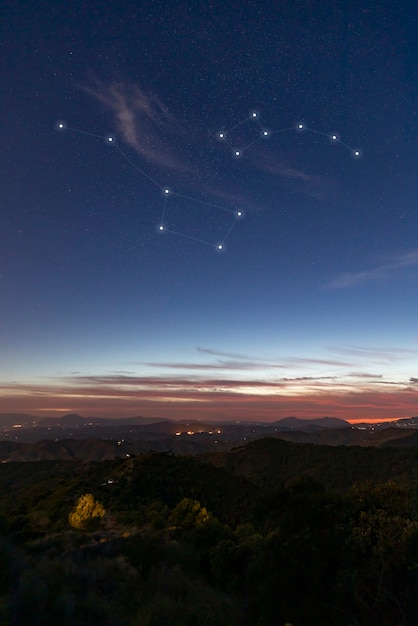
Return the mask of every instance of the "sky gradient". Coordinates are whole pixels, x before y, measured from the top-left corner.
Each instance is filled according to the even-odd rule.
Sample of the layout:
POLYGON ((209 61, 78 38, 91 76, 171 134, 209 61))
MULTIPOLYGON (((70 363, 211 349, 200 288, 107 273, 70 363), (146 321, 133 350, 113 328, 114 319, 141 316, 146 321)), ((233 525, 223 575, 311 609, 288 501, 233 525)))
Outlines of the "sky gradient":
POLYGON ((176 4, 161 2, 121 2, 20 5, 7 1, 2 37, 3 109, 7 123, 3 128, 0 251, 0 411, 45 415, 77 412, 86 415, 271 421, 292 415, 304 418, 335 416, 353 421, 390 419, 418 415, 418 354, 417 93, 418 89, 417 10, 411 2, 251 2, 197 2, 176 4))

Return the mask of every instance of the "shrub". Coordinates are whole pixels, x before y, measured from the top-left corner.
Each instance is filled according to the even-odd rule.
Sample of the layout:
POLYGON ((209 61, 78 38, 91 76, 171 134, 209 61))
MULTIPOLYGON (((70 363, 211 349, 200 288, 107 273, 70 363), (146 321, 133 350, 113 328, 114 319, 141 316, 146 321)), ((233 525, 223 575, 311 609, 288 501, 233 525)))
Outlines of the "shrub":
POLYGON ((95 500, 93 495, 90 492, 81 496, 73 509, 69 515, 69 523, 74 528, 83 530, 95 525, 105 514, 105 510, 101 503, 95 500))

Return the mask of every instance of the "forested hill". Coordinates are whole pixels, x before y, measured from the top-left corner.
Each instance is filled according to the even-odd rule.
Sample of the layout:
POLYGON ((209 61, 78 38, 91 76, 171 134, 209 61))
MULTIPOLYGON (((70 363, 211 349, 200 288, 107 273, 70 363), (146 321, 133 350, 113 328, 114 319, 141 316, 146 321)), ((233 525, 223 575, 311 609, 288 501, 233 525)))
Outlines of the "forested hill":
POLYGON ((353 446, 331 446, 312 444, 296 444, 273 438, 266 438, 252 442, 245 446, 222 453, 211 453, 204 456, 207 461, 236 475, 240 475, 260 486, 270 489, 302 476, 308 476, 329 488, 340 490, 346 489, 355 483, 365 481, 382 482, 393 480, 403 484, 418 483, 418 447, 393 448, 388 446, 384 448, 353 446))
POLYGON ((325 623, 335 626, 415 626, 418 622, 418 501, 418 448, 396 448, 331 447, 266 438, 225 452, 183 456, 155 452, 94 462, 56 460, 0 463, 0 624, 82 626, 139 626, 285 626, 318 626, 325 623))

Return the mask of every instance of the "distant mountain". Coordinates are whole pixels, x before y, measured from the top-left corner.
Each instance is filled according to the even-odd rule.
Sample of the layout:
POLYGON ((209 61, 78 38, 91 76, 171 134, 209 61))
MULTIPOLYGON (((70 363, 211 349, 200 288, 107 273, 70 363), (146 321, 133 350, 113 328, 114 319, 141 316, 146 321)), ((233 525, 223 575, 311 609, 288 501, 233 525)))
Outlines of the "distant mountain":
POLYGON ((58 417, 45 416, 41 417, 28 414, 8 413, 0 413, 0 428, 16 426, 27 427, 47 427, 80 428, 89 426, 106 427, 114 426, 118 427, 125 426, 147 426, 159 424, 158 430, 166 430, 166 432, 175 432, 179 430, 209 431, 215 428, 228 429, 235 427, 242 428, 263 428, 267 431, 278 429, 285 429, 309 431, 313 429, 334 429, 345 428, 353 426, 360 429, 380 429, 389 427, 418 428, 418 417, 401 418, 397 420, 387 421, 383 420, 378 423, 359 422, 352 425, 345 420, 334 417, 328 417, 305 419, 291 416, 272 422, 220 421, 180 420, 174 420, 164 417, 147 417, 141 416, 113 418, 85 416, 73 413, 58 417))
POLYGON ((399 419, 394 422, 392 422, 392 425, 400 426, 401 427, 418 428, 418 417, 412 417, 408 418, 403 418, 399 419))
POLYGON ((372 424, 366 423, 353 424, 335 417, 308 419, 289 417, 272 423, 236 421, 225 422, 177 421, 160 418, 148 418, 140 416, 129 418, 114 419, 95 417, 85 417, 73 413, 58 417, 39 418, 25 414, 0 414, 0 461, 23 461, 45 459, 58 459, 81 458, 85 460, 100 460, 128 454, 141 454, 148 451, 170 451, 176 454, 197 454, 210 451, 227 450, 241 446, 258 439, 269 437, 295 443, 306 443, 330 446, 407 447, 418 446, 418 418, 414 417, 372 424), (84 440, 96 441, 88 447, 80 442, 84 440))
POLYGON ((319 445, 334 446, 354 446, 352 445, 367 447, 396 447, 418 445, 418 438, 414 440, 414 436, 418 434, 416 430, 396 427, 387 427, 383 429, 364 429, 351 426, 344 428, 322 429, 316 428, 302 430, 296 429, 277 430, 273 437, 295 443, 310 443, 319 445))
POLYGON ((273 423, 276 427, 284 429, 292 429, 305 431, 317 428, 322 429, 333 429, 346 428, 351 426, 349 422, 335 417, 327 417, 312 419, 302 419, 294 417, 289 417, 277 421, 273 423))
MULTIPOLYGON (((68 414, 61 417, 53 417, 33 418, 41 426, 81 427, 84 426, 99 426, 146 425, 164 421, 165 422, 170 422, 172 421, 165 418, 149 418, 140 416, 128 418, 112 418, 90 417, 84 417, 77 414, 68 414)), ((1 413, 0 415, 0 425, 1 423, 1 413)))
POLYGON ((33 423, 39 421, 39 418, 28 414, 4 413, 0 413, 0 427, 4 427, 8 426, 11 427, 16 424, 21 425, 28 425, 32 426, 33 423))
POLYGON ((32 427, 35 424, 41 427, 59 426, 64 427, 79 427, 91 425, 100 426, 108 426, 113 425, 117 426, 126 425, 146 425, 161 422, 176 423, 169 419, 162 417, 152 417, 152 418, 140 416, 125 418, 86 417, 72 413, 57 417, 45 416, 47 417, 40 417, 28 414, 8 413, 0 413, 0 428, 15 425, 28 426, 32 427))

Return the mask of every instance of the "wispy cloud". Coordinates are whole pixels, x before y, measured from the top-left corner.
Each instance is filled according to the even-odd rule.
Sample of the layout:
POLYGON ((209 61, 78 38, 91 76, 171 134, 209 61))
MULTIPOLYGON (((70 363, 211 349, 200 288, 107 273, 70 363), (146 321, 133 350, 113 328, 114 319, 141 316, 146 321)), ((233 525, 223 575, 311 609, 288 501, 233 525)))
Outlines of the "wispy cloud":
MULTIPOLYGON (((178 362, 148 362, 140 363, 149 367, 165 369, 186 370, 198 370, 202 371, 209 370, 239 370, 246 371, 266 369, 266 363, 262 362, 258 363, 254 361, 221 361, 221 360, 215 363, 208 363, 178 362)), ((285 365, 272 363, 267 366, 270 368, 278 368, 283 369, 285 365)))
POLYGON ((336 192, 336 184, 334 180, 321 178, 318 175, 309 173, 296 166, 289 165, 285 153, 269 150, 264 150, 256 150, 252 159, 252 164, 260 170, 273 176, 276 180, 280 182, 287 188, 291 188, 301 194, 313 198, 323 200, 336 192))
POLYGON ((253 160, 258 168, 271 174, 292 180, 300 181, 307 184, 313 185, 317 185, 320 179, 317 176, 308 174, 301 170, 290 166, 282 159, 278 157, 274 158, 271 154, 263 154, 260 152, 257 153, 257 158, 253 160))
MULTIPOLYGON (((176 184, 181 184, 184 192, 203 194, 212 198, 212 202, 219 202, 227 204, 227 208, 239 206, 248 210, 258 210, 265 209, 265 201, 262 205, 250 190, 238 189, 231 177, 225 178, 222 173, 223 168, 219 168, 219 155, 226 153, 217 147, 217 155, 215 159, 211 155, 207 133, 190 127, 186 120, 181 120, 156 94, 144 89, 138 84, 117 83, 107 84, 94 80, 88 85, 82 85, 81 89, 99 102, 113 114, 118 132, 123 143, 133 149, 148 165, 157 177, 162 173, 155 168, 165 168, 165 185, 172 174, 176 174, 176 184)), ((304 171, 297 165, 288 164, 285 151, 255 145, 241 167, 256 168, 270 175, 273 181, 279 182, 285 187, 309 197, 323 199, 335 192, 335 182, 304 171)))
POLYGON ((0 385, 0 396, 3 411, 42 414, 47 411, 59 413, 75 411, 83 414, 108 416, 139 415, 185 419, 230 419, 270 421, 291 415, 308 418, 332 415, 349 419, 373 419, 396 418, 415 414, 418 401, 418 389, 415 379, 386 386, 377 385, 372 381, 354 384, 349 381, 335 380, 330 377, 306 377, 265 381, 261 380, 213 379, 197 376, 188 378, 86 375, 61 377, 48 382, 27 385, 10 383, 0 385))
MULTIPOLYGON (((246 355, 241 353, 226 352, 214 349, 198 346, 196 349, 197 352, 210 355, 230 358, 234 359, 252 361, 254 360, 254 356, 250 355, 246 355)), ((261 357, 257 357, 256 361, 257 360, 262 361, 269 362, 271 359, 261 357)))
POLYGON ((394 256, 387 262, 376 267, 356 272, 344 273, 334 279, 328 283, 327 287, 333 289, 353 287, 369 282, 383 280, 389 278, 395 274, 400 270, 418 265, 418 249, 410 252, 394 256))
POLYGON ((383 378, 381 374, 373 374, 365 372, 351 372, 350 371, 349 376, 353 378, 366 379, 367 379, 375 380, 383 378))
POLYGON ((350 345, 346 346, 338 346, 330 347, 330 351, 335 353, 348 355, 380 363, 395 362, 402 361, 409 358, 413 358, 418 356, 418 350, 405 348, 391 347, 356 346, 350 345))
POLYGON ((217 153, 215 160, 208 146, 207 133, 191 127, 186 121, 180 120, 158 96, 142 88, 137 84, 132 85, 123 83, 103 84, 96 81, 87 86, 82 86, 83 90, 98 101, 113 114, 120 139, 120 146, 128 145, 146 163, 139 165, 124 153, 125 158, 144 176, 158 185, 169 184, 172 179, 176 194, 186 194, 185 198, 208 206, 211 210, 216 209, 234 210, 238 207, 248 210, 260 210, 260 203, 236 185, 233 180, 224 177, 219 167, 219 145, 216 143, 217 153))
POLYGON ((114 114, 118 129, 124 142, 132 148, 148 162, 154 165, 178 172, 196 172, 194 161, 195 155, 187 147, 187 140, 188 130, 169 110, 156 95, 145 92, 140 86, 117 83, 105 85, 96 82, 94 85, 84 86, 83 90, 103 104, 109 110, 114 114))
POLYGON ((61 373, 26 384, 11 381, 0 384, 0 400, 3 411, 36 413, 49 412, 76 411, 84 414, 116 416, 142 414, 146 416, 191 419, 250 419, 271 421, 285 416, 314 417, 333 415, 350 419, 397 418, 415 414, 418 403, 418 380, 415 369, 418 350, 394 346, 384 347, 347 345, 331 347, 317 358, 306 356, 279 355, 277 359, 261 355, 230 352, 206 347, 196 348, 199 357, 184 362, 178 361, 137 363, 137 367, 101 372, 85 373, 79 372, 61 373), (397 379, 393 374, 394 366, 410 362, 412 372, 397 379))
POLYGON ((309 381, 330 380, 335 380, 338 378, 335 376, 302 376, 300 377, 289 378, 287 377, 280 379, 284 382, 291 383, 293 382, 296 383, 309 381))
POLYGON ((260 367, 278 367, 282 368, 292 366, 315 365, 338 366, 350 366, 350 362, 326 358, 315 358, 303 357, 281 356, 280 358, 274 359, 257 355, 257 356, 246 355, 237 353, 230 353, 202 347, 198 347, 196 350, 201 353, 215 356, 226 357, 239 360, 250 364, 254 363, 260 367))
POLYGON ((81 375, 75 376, 62 377, 58 380, 69 384, 84 385, 97 385, 105 387, 120 387, 142 389, 152 389, 156 388, 161 389, 167 388, 183 390, 184 389, 223 388, 228 388, 233 389, 244 386, 259 387, 274 387, 278 382, 255 379, 247 380, 223 378, 212 378, 196 375, 183 376, 179 377, 173 376, 139 376, 117 375, 81 375))

